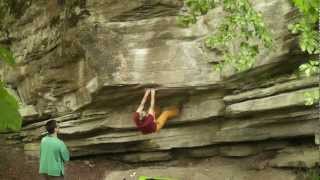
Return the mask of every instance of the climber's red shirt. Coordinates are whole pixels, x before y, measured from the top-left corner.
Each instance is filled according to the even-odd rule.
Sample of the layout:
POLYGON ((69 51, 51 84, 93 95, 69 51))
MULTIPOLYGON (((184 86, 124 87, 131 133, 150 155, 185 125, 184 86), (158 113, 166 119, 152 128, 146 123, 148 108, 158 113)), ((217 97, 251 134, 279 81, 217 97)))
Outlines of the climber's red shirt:
POLYGON ((154 115, 153 117, 150 113, 141 120, 139 118, 139 113, 135 112, 133 115, 133 119, 137 127, 143 134, 147 134, 152 133, 156 131, 156 123, 154 121, 154 115))

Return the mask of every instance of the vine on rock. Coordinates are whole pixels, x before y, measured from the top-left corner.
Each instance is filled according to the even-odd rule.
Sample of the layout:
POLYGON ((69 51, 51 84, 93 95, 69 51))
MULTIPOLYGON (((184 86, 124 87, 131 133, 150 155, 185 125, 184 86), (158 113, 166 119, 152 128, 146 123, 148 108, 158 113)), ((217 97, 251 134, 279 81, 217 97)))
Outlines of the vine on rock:
MULTIPOLYGON (((299 44, 302 51, 307 53, 311 56, 315 56, 319 59, 312 58, 306 63, 299 66, 299 71, 301 75, 308 77, 313 76, 320 73, 320 64, 319 60, 320 46, 319 41, 320 43, 320 35, 318 27, 319 22, 320 4, 320 0, 293 0, 294 5, 299 9, 301 16, 295 24, 290 24, 288 27, 291 32, 299 35, 299 44)), ((319 89, 305 93, 305 105, 312 105, 316 103, 319 103, 320 99, 320 94, 319 89)))
POLYGON ((261 42, 262 46, 266 48, 271 48, 273 43, 271 36, 265 25, 261 14, 254 10, 248 0, 185 0, 185 3, 188 8, 187 15, 178 17, 178 23, 182 26, 186 27, 197 22, 199 16, 207 14, 209 10, 221 6, 226 14, 223 18, 222 22, 218 28, 218 31, 210 36, 204 41, 207 48, 220 51, 223 55, 223 61, 216 65, 215 64, 215 69, 221 71, 226 64, 229 64, 237 70, 242 71, 249 69, 253 66, 260 49, 259 42, 261 42))

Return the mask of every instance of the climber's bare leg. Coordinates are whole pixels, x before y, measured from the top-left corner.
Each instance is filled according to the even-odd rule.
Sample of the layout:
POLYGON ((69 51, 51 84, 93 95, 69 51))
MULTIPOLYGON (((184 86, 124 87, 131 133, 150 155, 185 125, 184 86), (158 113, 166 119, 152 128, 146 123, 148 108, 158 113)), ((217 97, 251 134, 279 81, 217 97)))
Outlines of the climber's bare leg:
POLYGON ((150 114, 154 116, 155 118, 155 89, 151 89, 150 91, 151 95, 150 108, 149 106, 148 114, 150 114))
POLYGON ((140 103, 139 107, 137 108, 136 112, 141 113, 143 110, 145 103, 146 102, 148 97, 150 93, 150 89, 147 89, 145 92, 144 96, 140 103))
POLYGON ((157 127, 157 132, 162 128, 163 128, 166 123, 168 120, 177 116, 180 114, 180 110, 177 106, 174 106, 170 107, 163 111, 159 117, 158 117, 156 121, 157 127))

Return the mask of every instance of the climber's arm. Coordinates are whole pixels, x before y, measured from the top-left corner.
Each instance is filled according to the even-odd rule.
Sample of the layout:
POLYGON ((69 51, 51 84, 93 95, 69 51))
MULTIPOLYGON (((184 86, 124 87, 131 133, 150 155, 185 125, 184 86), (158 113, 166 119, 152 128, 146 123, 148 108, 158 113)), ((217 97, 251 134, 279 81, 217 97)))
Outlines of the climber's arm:
POLYGON ((155 116, 154 106, 155 104, 155 89, 152 89, 151 92, 151 96, 150 107, 148 113, 154 116, 155 116))
POLYGON ((143 111, 144 105, 147 100, 148 97, 150 93, 150 89, 147 89, 145 92, 144 96, 137 110, 135 111, 139 113, 143 111))

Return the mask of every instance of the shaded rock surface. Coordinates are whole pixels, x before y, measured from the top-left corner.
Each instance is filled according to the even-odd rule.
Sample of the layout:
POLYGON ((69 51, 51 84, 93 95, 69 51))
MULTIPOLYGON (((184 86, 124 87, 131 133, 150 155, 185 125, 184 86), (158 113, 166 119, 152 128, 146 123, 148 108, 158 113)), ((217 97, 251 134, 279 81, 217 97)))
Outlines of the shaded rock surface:
MULTIPOLYGON (((143 164, 140 163, 128 164, 110 160, 104 156, 100 156, 96 157, 87 157, 84 159, 74 159, 65 166, 65 179, 68 180, 82 179, 89 180, 105 180, 132 179, 136 180, 140 175, 155 177, 153 176, 167 177, 190 180, 223 179, 256 180, 254 179, 266 180, 270 179, 277 180, 290 180, 301 179, 305 173, 301 170, 296 171, 287 169, 281 169, 267 168, 262 171, 257 171, 254 167, 264 163, 266 158, 257 156, 238 159, 223 158, 219 157, 214 157, 202 159, 183 159, 163 162, 143 164)), ((0 179, 10 180, 25 179, 42 180, 43 178, 38 175, 38 160, 36 157, 32 157, 25 155, 21 145, 9 145, 1 144, 5 141, 2 138, 0 142, 1 145, 0 152, 7 155, 5 156, 0 156, 0 179)), ((128 157, 127 153, 124 157, 128 157)), ((148 156, 140 156, 144 157, 148 156)))
POLYGON ((252 180, 257 179, 265 180, 269 179, 278 180, 293 180, 302 177, 288 170, 270 169, 266 169, 263 171, 257 171, 250 168, 250 165, 254 162, 247 159, 242 159, 241 161, 228 159, 218 158, 211 158, 200 161, 196 160, 185 165, 171 165, 169 164, 165 167, 157 165, 152 165, 147 168, 139 167, 127 170, 114 171, 107 175, 104 179, 120 179, 124 178, 130 180, 136 180, 139 176, 160 177, 166 177, 174 179, 196 180, 199 179, 203 180, 222 179, 252 180))
POLYGON ((287 148, 282 150, 277 156, 277 157, 270 162, 271 166, 276 167, 292 167, 309 168, 313 167, 320 166, 319 161, 320 157, 320 153, 318 148, 314 147, 300 147, 298 148, 287 148))
POLYGON ((212 180, 212 178, 218 179, 225 178, 243 180, 253 180, 258 178, 262 180, 262 179, 266 179, 271 178, 275 180, 295 180, 297 176, 291 173, 274 170, 266 170, 262 173, 257 172, 253 171, 248 171, 244 173, 242 172, 241 168, 239 169, 231 166, 234 165, 222 165, 215 167, 211 166, 206 169, 201 169, 203 168, 198 166, 192 167, 171 167, 167 168, 155 167, 151 167, 151 169, 139 168, 130 170, 122 171, 115 171, 106 176, 105 180, 112 179, 118 179, 125 178, 129 180, 133 180, 137 179, 137 177, 141 176, 169 178, 178 179, 193 180, 197 179, 206 180, 212 180), (227 168, 231 171, 226 171, 227 168))
MULTIPOLYGON (((293 75, 299 65, 308 59, 296 49, 296 37, 292 36, 287 29, 287 24, 294 20, 295 10, 287 0, 266 0, 252 1, 255 9, 261 12, 275 40, 275 47, 273 51, 262 50, 253 69, 243 72, 228 71, 220 73, 212 70, 213 63, 219 63, 221 57, 204 48, 203 39, 216 29, 222 18, 219 9, 199 18, 197 23, 188 28, 181 28, 177 26, 176 16, 183 10, 183 3, 179 0, 174 1, 158 0, 149 1, 127 0, 122 1, 106 0, 83 0, 57 1, 44 1, 36 0, 26 6, 7 29, 8 35, 1 42, 10 42, 9 46, 17 59, 17 66, 14 70, 1 65, 0 75, 16 93, 22 105, 20 111, 24 118, 23 132, 11 136, 8 141, 23 143, 26 152, 37 156, 39 141, 44 132, 43 126, 49 119, 56 119, 60 124, 62 137, 70 149, 73 157, 84 157, 90 155, 111 155, 128 162, 169 160, 177 158, 176 153, 181 151, 184 156, 201 157, 214 156, 243 157, 271 151, 279 155, 271 165, 275 167, 300 167, 294 162, 306 159, 305 167, 313 167, 320 159, 309 162, 311 156, 315 155, 316 147, 315 142, 319 143, 319 119, 318 106, 304 106, 304 93, 318 89, 319 77, 300 77, 293 75), (131 118, 143 94, 143 90, 148 87, 158 87, 156 104, 163 108, 183 101, 182 115, 169 121, 165 128, 158 133, 147 135, 143 135, 135 129, 131 118), (284 155, 280 150, 294 145, 290 141, 304 137, 313 149, 304 156, 297 155, 296 159, 290 160, 292 155, 284 155)), ((305 149, 303 144, 294 146, 297 151, 305 149)))

